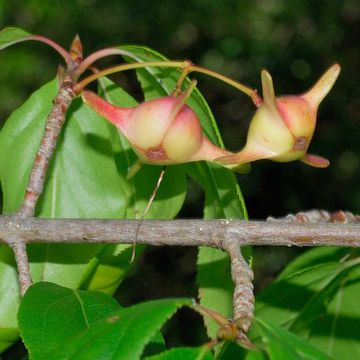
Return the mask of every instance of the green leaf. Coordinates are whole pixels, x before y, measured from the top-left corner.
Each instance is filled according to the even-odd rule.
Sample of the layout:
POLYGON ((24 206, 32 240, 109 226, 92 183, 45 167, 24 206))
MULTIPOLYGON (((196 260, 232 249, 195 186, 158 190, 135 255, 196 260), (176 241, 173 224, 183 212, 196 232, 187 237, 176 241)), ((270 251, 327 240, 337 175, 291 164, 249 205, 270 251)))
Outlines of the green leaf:
POLYGON ((145 347, 151 340, 161 327, 176 311, 180 307, 191 304, 191 300, 187 299, 168 299, 164 300, 151 301, 126 308, 121 310, 104 320, 99 321, 93 324, 86 330, 78 336, 64 344, 62 348, 57 352, 52 354, 52 359, 56 360, 75 359, 79 360, 88 359, 115 359, 137 360, 143 352, 145 347))
POLYGON ((331 358, 304 340, 297 337, 293 334, 277 326, 271 324, 259 319, 255 319, 254 325, 261 334, 265 343, 266 349, 270 358, 270 359, 279 360, 283 359, 286 360, 331 360, 331 358))
MULTIPOLYGON (((247 214, 243 198, 235 176, 231 171, 215 165, 203 162, 198 162, 185 165, 184 170, 201 185, 205 193, 205 200, 204 217, 208 219, 215 218, 246 218, 247 214)), ((201 304, 219 311, 225 316, 232 317, 232 285, 228 255, 216 249, 200 248, 198 262, 198 279, 201 304)), ((181 73, 180 69, 172 69, 146 68, 137 70, 137 75, 145 95, 145 99, 150 99, 167 95, 171 93, 181 73)), ((208 105, 199 90, 195 88, 188 100, 187 104, 195 111, 207 136, 217 145, 222 146, 222 140, 213 115, 208 105)), ((160 61, 167 60, 164 56, 153 50, 145 47, 131 45, 120 47, 133 55, 125 60, 130 61, 160 61)), ((209 335, 215 339, 217 329, 217 325, 211 321, 205 319, 209 335)), ((190 80, 186 79, 185 84, 189 84, 190 80)))
MULTIPOLYGON (((127 198, 120 181, 113 150, 110 139, 113 128, 85 106, 78 100, 72 104, 65 125, 65 129, 60 137, 55 155, 49 167, 44 191, 37 208, 37 215, 44 217, 84 217, 107 218, 123 217, 131 199, 127 198)), ((57 81, 52 81, 37 91, 19 108, 7 120, 0 133, 0 153, 8 155, 0 157, 0 177, 4 198, 4 214, 16 211, 22 201, 31 168, 42 137, 47 116, 51 109, 53 99, 57 91, 57 81)), ((103 249, 102 245, 33 245, 28 247, 31 264, 31 271, 34 281, 47 280, 74 288, 79 286, 84 276, 94 264, 88 261, 103 249)), ((11 250, 4 246, 0 246, 0 287, 3 295, 0 300, 0 350, 9 345, 8 330, 17 329, 16 314, 20 299, 17 281, 16 268, 11 250), (6 336, 3 343, 2 336, 6 336)))
POLYGON ((339 261, 339 259, 347 257, 351 255, 352 250, 347 248, 325 247, 320 247, 316 248, 310 249, 303 254, 294 259, 290 264, 288 264, 278 277, 277 280, 280 280, 299 271, 308 267, 326 263, 331 263, 339 261))
POLYGON ((217 349, 216 355, 216 359, 223 360, 244 359, 249 353, 250 352, 235 342, 233 342, 227 341, 220 345, 222 346, 217 349))
MULTIPOLYGON (((118 180, 118 176, 110 141, 106 139, 109 135, 109 127, 98 117, 97 117, 78 101, 72 105, 64 131, 59 140, 59 146, 49 168, 44 192, 37 209, 38 216, 49 217, 118 217, 124 215, 127 204, 118 180)), ((31 167, 41 140, 47 116, 50 111, 53 98, 57 90, 57 81, 52 81, 33 94, 25 103, 12 114, 2 129, 0 135, 0 153, 8 155, 0 159, 0 176, 4 197, 4 214, 16 211, 22 201, 31 167)), ((34 281, 45 280, 51 281, 74 288, 78 287, 88 266, 89 260, 101 250, 103 246, 85 245, 29 245, 29 254, 31 265, 31 271, 34 281)), ((2 310, 0 317, 0 335, 10 329, 16 329, 16 313, 20 298, 18 289, 16 269, 11 251, 3 246, 0 250, 0 286, 4 289, 0 302, 2 310)), ((0 346, 5 349, 7 343, 0 346)))
MULTIPOLYGON (((84 279, 80 288, 95 291, 100 291, 110 295, 114 294, 116 290, 129 271, 133 268, 134 264, 129 261, 131 259, 133 248, 131 245, 120 244, 116 245, 109 245, 107 246, 91 260, 88 273, 84 275, 84 279)), ((136 255, 138 259, 145 247, 140 245, 136 246, 136 255)))
MULTIPOLYGON (((347 351, 360 356, 360 346, 358 340, 360 336, 360 312, 357 305, 357 295, 360 290, 360 261, 358 255, 353 259, 344 260, 342 251, 335 249, 330 252, 326 250, 306 253, 296 261, 299 265, 306 262, 311 263, 316 262, 316 259, 331 259, 332 262, 309 266, 308 268, 303 268, 287 276, 283 276, 271 286, 258 295, 256 313, 258 317, 282 326, 307 339, 310 343, 319 347, 328 354, 337 358, 347 351), (334 253, 338 255, 337 262, 334 262, 334 253)), ((297 266, 291 266, 294 270, 297 266)))
POLYGON ((31 34, 19 28, 12 27, 8 27, 0 31, 0 50, 19 42, 26 40, 31 34))
POLYGON ((157 331, 150 341, 146 346, 142 355, 142 357, 151 356, 158 354, 166 350, 165 342, 164 338, 161 332, 162 331, 157 331))
POLYGON ((214 359, 208 347, 204 346, 205 347, 193 348, 174 348, 157 355, 144 358, 147 360, 209 360, 214 359))
MULTIPOLYGON (((50 112, 52 100, 56 93, 57 81, 52 81, 44 86, 33 94, 24 104, 13 113, 2 128, 0 134, 0 178, 3 194, 3 213, 10 213, 16 211, 20 204, 23 198, 29 173, 42 135, 45 121, 48 114, 50 112)), ((12 252, 8 247, 2 245, 0 248, 0 290, 2 295, 0 299, 0 307, 2 310, 0 313, 0 350, 4 349, 12 343, 18 337, 16 318, 17 310, 20 299, 16 269, 12 252), (11 339, 8 335, 9 331, 13 336, 11 339)))
POLYGON ((55 96, 57 91, 57 81, 54 80, 48 83, 32 94, 26 102, 11 114, 2 128, 0 134, 0 173, 0 177, 3 194, 3 210, 5 214, 15 212, 20 205, 23 199, 27 182, 33 162, 43 134, 46 119, 52 107, 52 100, 55 96))
POLYGON ((119 310, 120 306, 113 298, 101 293, 74 290, 46 282, 41 282, 35 284, 29 288, 21 302, 18 315, 18 318, 21 336, 29 352, 31 359, 35 360, 48 359, 52 358, 52 354, 65 343, 75 336, 89 328, 98 320, 109 316, 119 310))
POLYGON ((267 360, 267 358, 262 352, 253 350, 255 351, 249 351, 245 358, 245 360, 267 360))

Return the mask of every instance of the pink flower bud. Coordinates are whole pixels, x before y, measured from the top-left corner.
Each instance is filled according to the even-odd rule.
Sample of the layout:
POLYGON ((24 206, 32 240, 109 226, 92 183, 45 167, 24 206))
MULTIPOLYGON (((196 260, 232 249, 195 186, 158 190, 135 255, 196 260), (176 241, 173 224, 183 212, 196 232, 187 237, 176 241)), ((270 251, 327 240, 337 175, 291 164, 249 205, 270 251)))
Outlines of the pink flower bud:
POLYGON ((184 103, 192 89, 191 87, 176 98, 169 96, 145 102, 133 108, 124 108, 112 105, 91 91, 83 91, 83 99, 91 108, 119 128, 119 129, 127 139, 142 162, 146 163, 162 165, 182 163, 200 160, 212 161, 216 158, 232 154, 212 144, 204 134, 199 121, 193 110, 184 103))
POLYGON ((276 98, 274 91, 271 75, 264 69, 261 74, 263 93, 263 101, 259 106, 251 122, 248 133, 246 145, 240 152, 216 159, 217 162, 223 165, 228 165, 241 164, 261 159, 269 159, 280 162, 287 162, 295 160, 299 160, 309 165, 317 167, 326 167, 330 164, 328 160, 316 155, 307 154, 307 150, 313 135, 316 123, 317 110, 320 103, 330 90, 334 84, 340 72, 340 66, 335 64, 327 70, 313 87, 305 93, 297 96, 283 96, 276 98))

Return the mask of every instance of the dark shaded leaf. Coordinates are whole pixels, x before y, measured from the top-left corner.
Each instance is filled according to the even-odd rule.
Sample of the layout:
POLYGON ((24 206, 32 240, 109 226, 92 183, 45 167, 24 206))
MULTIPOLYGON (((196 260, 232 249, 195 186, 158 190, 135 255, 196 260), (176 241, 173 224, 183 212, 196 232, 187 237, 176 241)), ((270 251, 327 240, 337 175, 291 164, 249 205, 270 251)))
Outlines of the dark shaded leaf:
POLYGON ((285 330, 280 327, 276 326, 259 319, 256 319, 254 323, 256 327, 262 335, 264 343, 266 344, 266 350, 270 358, 274 360, 295 360, 299 359, 310 360, 330 360, 331 358, 304 340, 285 330))
POLYGON ((193 348, 174 348, 157 355, 144 358, 147 360, 210 360, 214 358, 209 349, 209 348, 205 347, 193 348))

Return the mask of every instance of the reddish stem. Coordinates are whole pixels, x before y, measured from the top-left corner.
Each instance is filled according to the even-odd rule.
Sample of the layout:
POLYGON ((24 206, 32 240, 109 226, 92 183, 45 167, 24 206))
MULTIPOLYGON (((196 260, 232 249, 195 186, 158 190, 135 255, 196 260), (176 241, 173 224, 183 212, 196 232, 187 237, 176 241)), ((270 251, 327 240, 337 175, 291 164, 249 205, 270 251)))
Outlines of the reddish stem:
POLYGON ((141 62, 141 59, 138 58, 131 53, 121 49, 117 48, 106 48, 104 49, 103 49, 93 53, 84 59, 78 67, 76 71, 74 72, 74 76, 78 77, 86 71, 93 63, 102 58, 113 55, 121 55, 130 57, 134 59, 138 62, 141 62))
POLYGON ((71 57, 69 52, 67 51, 61 46, 52 40, 43 36, 39 35, 31 35, 27 37, 22 41, 31 40, 38 41, 44 43, 48 45, 58 52, 63 58, 68 66, 68 67, 72 65, 73 61, 71 57))

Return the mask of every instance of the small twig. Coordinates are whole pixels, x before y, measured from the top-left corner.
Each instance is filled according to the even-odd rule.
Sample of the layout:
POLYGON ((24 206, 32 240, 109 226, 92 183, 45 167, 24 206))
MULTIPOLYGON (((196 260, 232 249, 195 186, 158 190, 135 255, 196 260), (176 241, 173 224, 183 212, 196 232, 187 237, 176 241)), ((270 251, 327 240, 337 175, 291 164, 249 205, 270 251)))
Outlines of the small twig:
POLYGON ((32 283, 32 279, 30 273, 29 263, 27 254, 26 249, 26 243, 22 241, 22 237, 15 236, 10 239, 10 244, 9 244, 12 249, 14 253, 15 259, 17 265, 19 282, 21 295, 23 296, 28 288, 32 283))
POLYGON ((155 198, 165 174, 165 169, 164 167, 161 171, 154 189, 152 193, 145 209, 142 215, 138 224, 138 226, 135 233, 135 238, 133 244, 133 248, 132 255, 130 261, 130 263, 134 262, 136 253, 136 247, 138 236, 139 231, 144 220, 144 219, 148 212, 155 198))
POLYGON ((229 233, 223 243, 224 250, 228 251, 231 261, 231 270, 232 278, 235 284, 235 287, 233 295, 233 306, 234 310, 233 319, 238 329, 243 331, 244 335, 248 332, 251 326, 254 315, 254 304, 255 300, 253 292, 253 286, 252 282, 254 278, 253 272, 242 255, 240 247, 237 242, 235 234, 229 233))
POLYGON ((43 137, 32 168, 27 186, 24 200, 17 214, 17 215, 31 217, 35 215, 35 206, 43 190, 47 168, 56 146, 57 140, 66 117, 66 113, 75 95, 72 89, 72 81, 70 75, 65 73, 64 78, 61 83, 57 96, 53 99, 53 107, 48 117, 43 137))

